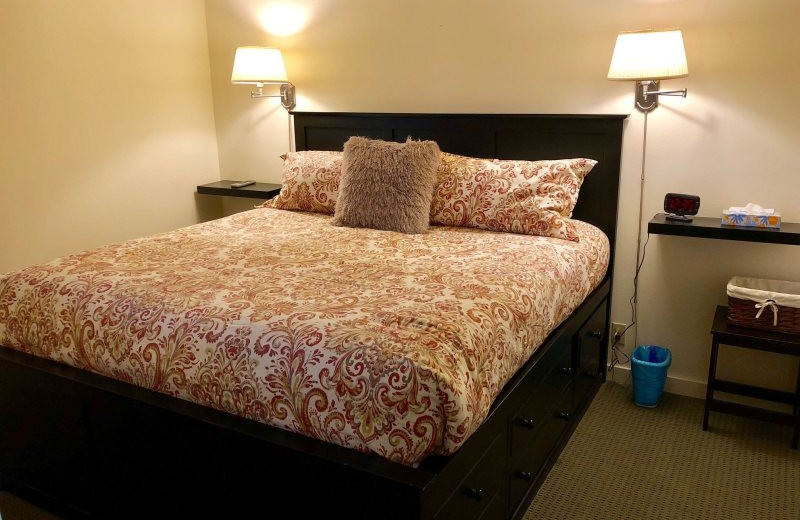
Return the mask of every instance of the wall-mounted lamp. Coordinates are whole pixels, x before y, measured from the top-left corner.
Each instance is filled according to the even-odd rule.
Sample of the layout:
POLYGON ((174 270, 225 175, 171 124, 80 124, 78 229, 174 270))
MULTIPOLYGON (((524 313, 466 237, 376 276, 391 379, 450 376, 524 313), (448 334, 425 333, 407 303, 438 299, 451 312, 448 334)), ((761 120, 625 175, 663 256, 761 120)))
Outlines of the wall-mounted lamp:
POLYGON ((652 111, 658 106, 658 96, 664 95, 686 97, 687 89, 666 91, 659 90, 661 80, 688 76, 688 68, 682 35, 680 29, 669 29, 665 30, 650 30, 618 33, 607 78, 611 80, 621 80, 636 81, 636 90, 635 105, 638 110, 645 113, 652 111))
POLYGON ((666 91, 659 90, 661 80, 688 76, 688 68, 682 35, 679 29, 651 30, 618 33, 607 77, 610 80, 622 80, 635 81, 635 106, 644 116, 637 240, 635 272, 633 281, 634 289, 631 300, 632 314, 630 323, 614 341, 612 345, 612 367, 620 362, 619 341, 630 328, 637 324, 633 345, 638 345, 638 287, 639 273, 644 260, 644 251, 641 244, 643 207, 646 166, 647 127, 648 114, 658 106, 658 97, 663 95, 687 97, 687 89, 666 91))
POLYGON ((256 84, 257 90, 251 92, 251 98, 281 97, 281 105, 289 111, 295 107, 295 87, 288 80, 281 53, 279 49, 263 47, 247 46, 249 47, 240 47, 236 50, 231 78, 232 84, 256 84), (280 84, 280 95, 263 95, 263 84, 280 84))

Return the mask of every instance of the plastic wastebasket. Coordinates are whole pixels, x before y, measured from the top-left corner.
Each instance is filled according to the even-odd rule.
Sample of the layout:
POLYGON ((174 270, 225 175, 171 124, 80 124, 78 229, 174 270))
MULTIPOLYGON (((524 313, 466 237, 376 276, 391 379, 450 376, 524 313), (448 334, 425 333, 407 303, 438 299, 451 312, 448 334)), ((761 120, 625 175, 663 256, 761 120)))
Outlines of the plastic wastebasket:
POLYGON ((668 369, 671 364, 672 358, 670 350, 663 347, 652 345, 640 345, 634 351, 631 357, 631 365, 634 399, 636 405, 652 408, 658 405, 665 383, 668 369))

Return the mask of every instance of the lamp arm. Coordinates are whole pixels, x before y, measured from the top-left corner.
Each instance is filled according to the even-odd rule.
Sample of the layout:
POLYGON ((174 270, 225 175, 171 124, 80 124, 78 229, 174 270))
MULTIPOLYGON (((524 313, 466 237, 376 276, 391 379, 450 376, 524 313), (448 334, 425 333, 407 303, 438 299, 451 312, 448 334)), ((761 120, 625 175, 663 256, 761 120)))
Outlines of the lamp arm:
POLYGON ((657 95, 674 96, 687 97, 687 89, 682 89, 678 90, 666 90, 646 91, 644 95, 657 95))
POLYGON ((295 88, 291 82, 280 83, 280 94, 270 95, 263 94, 263 83, 256 83, 257 90, 250 93, 250 97, 254 99, 259 98, 281 98, 281 105, 288 110, 294 109, 296 103, 295 88))

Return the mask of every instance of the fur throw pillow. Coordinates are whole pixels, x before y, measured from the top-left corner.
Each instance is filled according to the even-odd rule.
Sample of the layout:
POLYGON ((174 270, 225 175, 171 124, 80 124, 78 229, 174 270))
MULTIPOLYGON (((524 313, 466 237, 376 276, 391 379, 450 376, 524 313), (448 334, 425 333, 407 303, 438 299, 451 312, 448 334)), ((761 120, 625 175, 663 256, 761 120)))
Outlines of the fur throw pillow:
POLYGON ((361 227, 410 233, 423 233, 428 229, 430 211, 440 154, 439 146, 433 141, 415 141, 410 139, 403 143, 389 142, 358 137, 351 137, 344 146, 342 174, 333 223, 338 226, 361 227))

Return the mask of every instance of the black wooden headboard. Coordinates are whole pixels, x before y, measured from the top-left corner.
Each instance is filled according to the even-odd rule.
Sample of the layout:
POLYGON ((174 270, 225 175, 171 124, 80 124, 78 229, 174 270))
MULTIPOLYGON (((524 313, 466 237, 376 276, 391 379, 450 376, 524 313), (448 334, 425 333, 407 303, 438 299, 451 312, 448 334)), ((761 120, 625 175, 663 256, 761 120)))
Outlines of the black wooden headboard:
POLYGON ((599 162, 585 180, 573 216, 596 225, 606 233, 614 247, 617 219, 618 196, 623 122, 628 115, 567 115, 553 114, 517 115, 321 113, 294 112, 296 150, 341 150, 345 141, 355 135, 403 142, 408 137, 436 140, 443 151, 472 157, 535 160, 583 157, 594 159, 599 162))

